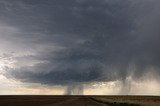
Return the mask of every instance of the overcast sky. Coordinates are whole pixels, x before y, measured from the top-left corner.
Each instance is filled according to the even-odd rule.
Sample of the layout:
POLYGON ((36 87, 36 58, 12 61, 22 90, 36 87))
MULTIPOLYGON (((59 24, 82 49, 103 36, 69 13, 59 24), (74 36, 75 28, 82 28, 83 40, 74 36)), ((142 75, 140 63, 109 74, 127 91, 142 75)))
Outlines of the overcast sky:
POLYGON ((160 40, 160 11, 160 0, 0 0, 0 90, 0 94, 103 94, 139 94, 160 95, 160 84, 158 83, 160 80, 160 40))

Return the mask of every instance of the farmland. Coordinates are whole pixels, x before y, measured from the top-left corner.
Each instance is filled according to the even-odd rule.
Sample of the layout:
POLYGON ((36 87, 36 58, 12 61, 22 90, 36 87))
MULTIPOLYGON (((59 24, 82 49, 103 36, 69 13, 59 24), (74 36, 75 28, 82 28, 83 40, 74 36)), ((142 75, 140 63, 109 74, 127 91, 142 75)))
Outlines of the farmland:
POLYGON ((90 95, 82 96, 61 96, 43 95, 13 95, 3 95, 5 96, 0 96, 0 106, 160 106, 160 97, 158 96, 88 96, 90 95))

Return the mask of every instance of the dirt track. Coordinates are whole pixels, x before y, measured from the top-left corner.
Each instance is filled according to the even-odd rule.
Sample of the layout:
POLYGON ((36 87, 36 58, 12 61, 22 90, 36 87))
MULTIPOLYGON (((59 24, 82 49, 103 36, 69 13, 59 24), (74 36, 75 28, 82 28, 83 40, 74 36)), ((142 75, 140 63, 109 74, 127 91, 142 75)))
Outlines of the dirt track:
POLYGON ((87 97, 81 97, 74 99, 70 99, 62 102, 60 103, 56 103, 48 106, 64 106, 65 103, 65 106, 107 106, 101 103, 97 103, 99 102, 94 101, 87 97))

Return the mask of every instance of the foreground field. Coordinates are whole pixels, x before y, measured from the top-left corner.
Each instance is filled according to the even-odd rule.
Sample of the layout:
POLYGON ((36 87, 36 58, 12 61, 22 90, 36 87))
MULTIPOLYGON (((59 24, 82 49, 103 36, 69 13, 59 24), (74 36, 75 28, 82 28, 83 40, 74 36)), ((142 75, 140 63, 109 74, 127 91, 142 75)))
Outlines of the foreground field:
POLYGON ((160 106, 160 97, 158 96, 94 96, 90 98, 96 101, 101 103, 108 104, 110 106, 160 106))
POLYGON ((35 96, 31 95, 29 96, 0 96, 0 106, 160 106, 160 97, 158 96, 35 96))

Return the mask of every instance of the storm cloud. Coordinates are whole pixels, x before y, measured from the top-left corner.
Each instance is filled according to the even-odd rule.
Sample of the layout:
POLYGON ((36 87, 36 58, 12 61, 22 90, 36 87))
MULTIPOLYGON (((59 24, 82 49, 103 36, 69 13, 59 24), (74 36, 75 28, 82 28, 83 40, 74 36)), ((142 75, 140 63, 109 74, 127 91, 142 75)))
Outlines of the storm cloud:
MULTIPOLYGON (((8 68, 5 74, 8 78, 14 78, 23 82, 31 82, 52 85, 70 85, 74 83, 78 83, 80 84, 92 82, 106 82, 119 80, 125 83, 130 75, 134 79, 138 79, 150 70, 147 69, 153 67, 158 76, 159 75, 160 53, 159 42, 160 38, 159 34, 160 18, 159 10, 160 2, 157 0, 149 1, 151 0, 144 0, 140 1, 136 0, 66 0, 14 0, 15 1, 7 0, 1 0, 0 5, 0 18, 6 26, 9 25, 18 29, 17 33, 9 34, 5 34, 6 36, 2 38, 16 45, 17 48, 20 47, 20 51, 28 51, 32 53, 24 56, 14 57, 18 62, 27 61, 25 62, 36 61, 38 62, 30 66, 25 63, 22 67, 8 68)), ((13 52, 16 52, 16 48, 13 52)))

